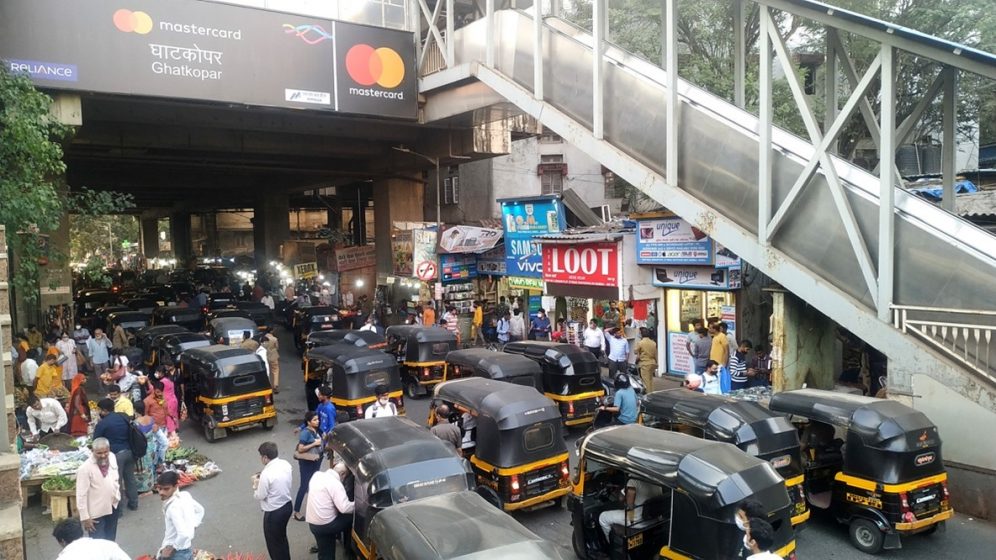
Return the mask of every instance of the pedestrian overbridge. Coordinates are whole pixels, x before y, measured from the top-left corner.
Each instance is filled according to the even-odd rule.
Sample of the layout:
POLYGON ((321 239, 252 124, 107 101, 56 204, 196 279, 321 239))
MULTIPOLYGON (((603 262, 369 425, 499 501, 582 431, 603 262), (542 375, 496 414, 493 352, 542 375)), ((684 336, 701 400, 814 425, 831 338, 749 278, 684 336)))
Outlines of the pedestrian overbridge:
MULTIPOLYGON (((829 149, 845 121, 860 113, 881 153, 894 154, 930 102, 942 90, 947 111, 946 133, 953 131, 957 74, 969 73, 996 80, 996 56, 807 0, 756 0, 760 8, 760 51, 772 54, 760 59, 759 116, 665 71, 677 67, 674 0, 662 3, 665 64, 660 66, 626 52, 606 40, 606 0, 593 0, 592 29, 582 29, 554 16, 534 18, 531 10, 496 10, 489 0, 480 18, 457 29, 446 9, 423 6, 423 16, 434 25, 422 33, 420 93, 425 96, 424 119, 434 123, 460 120, 467 112, 512 104, 581 149, 633 185, 713 237, 793 293, 889 356, 889 395, 927 412, 943 429, 947 459, 996 470, 996 436, 964 429, 966 419, 996 422, 996 380, 991 342, 996 318, 996 237, 899 187, 898 170, 889 164, 871 173, 839 157, 829 149), (779 10, 820 23, 829 34, 827 60, 834 63, 831 106, 837 108, 820 124, 814 115, 772 15, 779 10), (896 57, 909 54, 935 62, 938 75, 926 98, 903 122, 896 121, 895 100, 903 81, 895 72, 896 57), (772 125, 772 68, 781 64, 809 136, 804 140, 772 125), (847 32, 877 43, 877 55, 860 75, 839 37, 847 32), (881 84, 878 115, 866 94, 873 83, 881 84), (852 96, 838 102, 839 80, 847 80, 852 96)), ((743 60, 737 62, 736 97, 743 105, 743 60)), ((954 187, 954 162, 945 156, 945 187, 954 187)), ((944 200, 954 202, 950 189, 944 200)))

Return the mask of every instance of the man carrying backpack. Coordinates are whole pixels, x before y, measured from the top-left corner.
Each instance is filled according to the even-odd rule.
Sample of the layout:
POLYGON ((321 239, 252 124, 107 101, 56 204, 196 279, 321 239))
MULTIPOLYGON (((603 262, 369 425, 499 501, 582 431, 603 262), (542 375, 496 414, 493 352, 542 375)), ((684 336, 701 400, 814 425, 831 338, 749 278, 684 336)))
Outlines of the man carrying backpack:
POLYGON ((131 420, 123 414, 114 412, 115 402, 108 398, 103 398, 98 403, 99 414, 101 418, 94 429, 93 438, 106 438, 110 445, 110 450, 115 456, 119 472, 124 486, 128 509, 134 511, 138 509, 138 497, 136 475, 136 458, 133 452, 131 435, 133 428, 131 420))

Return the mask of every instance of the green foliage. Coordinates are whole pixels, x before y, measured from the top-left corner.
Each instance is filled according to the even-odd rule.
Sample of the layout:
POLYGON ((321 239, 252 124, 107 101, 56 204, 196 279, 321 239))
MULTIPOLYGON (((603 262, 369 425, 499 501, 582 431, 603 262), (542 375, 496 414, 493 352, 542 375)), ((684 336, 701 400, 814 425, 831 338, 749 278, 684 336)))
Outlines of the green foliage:
POLYGON ((112 193, 100 193, 86 190, 70 195, 63 181, 65 167, 61 142, 69 139, 73 130, 49 116, 51 98, 35 89, 27 77, 9 74, 8 65, 0 64, 0 222, 6 226, 9 248, 18 258, 18 267, 13 271, 12 283, 20 298, 31 301, 37 299, 42 263, 62 264, 66 256, 49 246, 46 235, 58 228, 64 216, 71 210, 83 213, 120 211, 131 206, 131 198, 112 193))
MULTIPOLYGON (((70 258, 73 263, 85 263, 95 256, 108 263, 114 263, 126 253, 121 244, 126 240, 134 245, 139 238, 139 223, 137 218, 131 215, 111 214, 95 211, 87 214, 70 214, 70 258)), ((101 195, 106 193, 92 193, 101 195)))
POLYGON ((107 263, 100 257, 95 255, 88 258, 85 265, 79 272, 82 281, 82 285, 97 288, 110 288, 112 279, 107 272, 107 263))

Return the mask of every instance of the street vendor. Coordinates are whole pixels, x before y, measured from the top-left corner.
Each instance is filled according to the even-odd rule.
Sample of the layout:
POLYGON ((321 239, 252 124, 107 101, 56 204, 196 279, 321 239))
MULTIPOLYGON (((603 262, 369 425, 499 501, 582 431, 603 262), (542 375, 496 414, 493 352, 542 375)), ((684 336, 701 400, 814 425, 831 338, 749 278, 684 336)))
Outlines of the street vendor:
POLYGON ((40 434, 55 433, 59 432, 61 428, 67 424, 68 420, 65 409, 55 398, 40 398, 32 394, 27 399, 28 407, 26 411, 27 420, 32 436, 39 436, 40 434))

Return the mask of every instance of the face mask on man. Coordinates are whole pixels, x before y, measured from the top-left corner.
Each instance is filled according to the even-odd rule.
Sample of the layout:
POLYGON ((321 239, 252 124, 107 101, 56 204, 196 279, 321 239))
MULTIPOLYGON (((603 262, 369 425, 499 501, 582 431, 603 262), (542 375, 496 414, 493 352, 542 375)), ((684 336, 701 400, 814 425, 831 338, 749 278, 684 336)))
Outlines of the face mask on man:
POLYGON ((379 404, 386 407, 390 401, 391 400, 387 397, 383 397, 383 398, 378 399, 379 404))
POLYGON ((735 517, 735 523, 737 527, 740 531, 744 531, 746 530, 744 522, 741 519, 739 515, 735 517))

